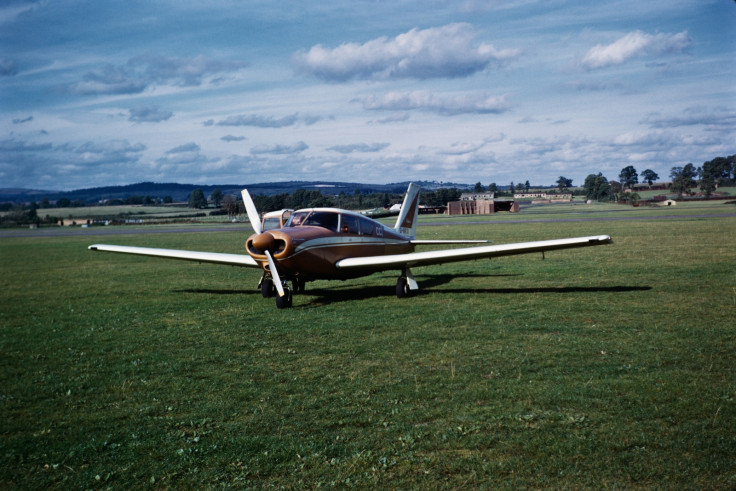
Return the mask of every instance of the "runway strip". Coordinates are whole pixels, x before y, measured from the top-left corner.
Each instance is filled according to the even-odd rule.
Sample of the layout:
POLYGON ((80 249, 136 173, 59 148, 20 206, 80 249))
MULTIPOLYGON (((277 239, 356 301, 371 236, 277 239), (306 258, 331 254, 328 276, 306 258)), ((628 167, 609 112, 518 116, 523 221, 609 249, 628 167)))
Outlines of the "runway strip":
MULTIPOLYGON (((0 230, 0 238, 43 237, 91 236, 108 235, 127 235, 206 232, 242 232, 244 236, 249 236, 254 232, 248 224, 235 224, 234 225, 206 226, 185 226, 173 228, 159 228, 151 226, 151 228, 120 226, 95 227, 85 228, 78 227, 27 229, 14 229, 0 230)), ((447 221, 428 223, 419 223, 419 227, 474 225, 489 225, 539 223, 564 223, 650 220, 736 217, 736 213, 722 213, 716 214, 641 216, 591 217, 507 220, 497 221, 447 221)))

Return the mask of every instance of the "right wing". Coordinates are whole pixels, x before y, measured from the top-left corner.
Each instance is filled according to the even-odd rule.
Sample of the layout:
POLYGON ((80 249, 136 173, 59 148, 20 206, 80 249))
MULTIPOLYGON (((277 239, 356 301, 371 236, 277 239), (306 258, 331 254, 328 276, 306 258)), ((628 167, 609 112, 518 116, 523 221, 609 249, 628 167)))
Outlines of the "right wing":
POLYGON ((202 263, 209 263, 248 267, 261 267, 250 255, 193 251, 166 249, 112 245, 100 244, 95 244, 88 247, 89 250, 149 256, 194 261, 202 263))
POLYGON ((347 258, 338 261, 335 266, 341 270, 388 270, 480 259, 572 248, 584 247, 608 244, 612 243, 611 237, 606 235, 594 236, 529 242, 442 250, 391 255, 347 258))

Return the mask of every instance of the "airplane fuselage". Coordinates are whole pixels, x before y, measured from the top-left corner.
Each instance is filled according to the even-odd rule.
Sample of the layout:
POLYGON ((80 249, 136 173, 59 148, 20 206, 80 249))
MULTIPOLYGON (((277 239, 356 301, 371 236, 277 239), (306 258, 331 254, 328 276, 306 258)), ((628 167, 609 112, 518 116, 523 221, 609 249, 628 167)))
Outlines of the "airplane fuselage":
POLYGON ((266 272, 269 268, 264 249, 269 249, 278 265, 280 275, 291 279, 298 278, 306 280, 321 279, 347 279, 371 274, 376 271, 375 267, 347 272, 335 266, 343 258, 378 256, 413 252, 415 247, 410 238, 402 235, 374 220, 349 211, 327 208, 298 210, 294 215, 296 220, 291 220, 284 227, 252 235, 246 242, 245 248, 248 253, 266 272))

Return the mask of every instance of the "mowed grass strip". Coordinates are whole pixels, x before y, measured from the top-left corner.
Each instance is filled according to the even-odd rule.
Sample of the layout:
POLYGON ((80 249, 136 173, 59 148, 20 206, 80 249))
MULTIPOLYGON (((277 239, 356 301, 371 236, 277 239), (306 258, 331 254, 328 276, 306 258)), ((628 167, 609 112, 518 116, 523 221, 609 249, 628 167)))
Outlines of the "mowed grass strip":
POLYGON ((543 487, 572 488, 597 487, 733 488, 736 484, 736 272, 736 218, 685 218, 657 221, 509 224, 419 229, 428 236, 487 238, 499 243, 607 233, 614 237, 615 245, 534 255, 420 268, 414 272, 423 290, 409 299, 394 298, 395 273, 378 274, 348 282, 314 282, 289 310, 279 311, 255 289, 260 274, 254 270, 90 252, 85 246, 97 242, 241 253, 245 233, 193 233, 108 237, 7 238, 0 240, 0 381, 0 485, 5 488, 188 487, 218 486, 312 488, 321 486, 406 488, 543 487))

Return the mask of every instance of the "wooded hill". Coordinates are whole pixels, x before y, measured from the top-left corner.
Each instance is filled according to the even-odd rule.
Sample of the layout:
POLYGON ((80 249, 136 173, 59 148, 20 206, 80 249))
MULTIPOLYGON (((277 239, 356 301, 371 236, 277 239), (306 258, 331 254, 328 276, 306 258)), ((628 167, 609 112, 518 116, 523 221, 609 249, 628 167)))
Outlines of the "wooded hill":
MULTIPOLYGON (((363 194, 380 193, 403 193, 408 186, 408 182, 385 184, 372 184, 337 182, 327 182, 289 181, 271 183, 208 185, 143 182, 130 185, 98 187, 68 191, 37 190, 27 189, 0 189, 0 203, 25 203, 35 201, 40 202, 45 198, 53 202, 63 198, 73 201, 82 201, 89 204, 116 199, 123 199, 133 196, 148 196, 152 199, 170 197, 175 201, 187 201, 192 191, 200 188, 207 197, 217 188, 224 194, 232 194, 238 196, 243 188, 247 188, 252 195, 262 195, 271 196, 285 193, 291 194, 300 189, 311 191, 320 190, 324 195, 353 194, 358 190, 363 194)), ((425 190, 454 187, 460 189, 472 188, 472 185, 431 181, 419 181, 418 184, 425 190)))

